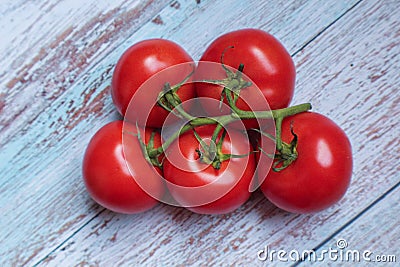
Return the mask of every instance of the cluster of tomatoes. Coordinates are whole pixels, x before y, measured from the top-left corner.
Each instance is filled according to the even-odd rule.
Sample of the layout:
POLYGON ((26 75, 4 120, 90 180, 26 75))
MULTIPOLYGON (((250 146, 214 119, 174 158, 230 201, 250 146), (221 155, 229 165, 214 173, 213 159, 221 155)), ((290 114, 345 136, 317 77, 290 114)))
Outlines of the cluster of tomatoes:
POLYGON ((124 120, 112 122, 102 127, 92 138, 86 150, 83 161, 83 176, 86 187, 92 198, 107 209, 122 213, 136 213, 146 211, 160 202, 184 207, 196 213, 217 214, 232 212, 248 200, 252 191, 260 188, 266 197, 277 206, 290 212, 305 213, 320 211, 332 205, 342 198, 349 184, 352 170, 352 155, 350 143, 344 131, 330 119, 318 113, 306 111, 282 117, 294 94, 295 80, 295 67, 291 57, 281 43, 271 35, 258 29, 244 29, 222 35, 210 44, 197 64, 185 50, 176 43, 162 39, 145 40, 133 45, 121 56, 114 70, 111 89, 113 102, 124 120), (271 114, 268 125, 275 125, 277 130, 262 126, 255 115, 258 111, 263 120, 271 114), (238 110, 238 115, 232 115, 232 109, 238 110), (180 119, 185 119, 185 123, 179 123, 180 119), (232 92, 225 89, 232 86, 232 92), (195 76, 198 82, 193 82, 195 76))

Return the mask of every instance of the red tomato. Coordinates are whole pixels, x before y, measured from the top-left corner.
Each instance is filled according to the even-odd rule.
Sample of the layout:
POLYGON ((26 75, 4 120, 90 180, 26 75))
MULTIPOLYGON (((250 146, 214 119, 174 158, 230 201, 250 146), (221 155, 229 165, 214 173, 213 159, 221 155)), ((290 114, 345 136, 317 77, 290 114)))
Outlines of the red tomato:
MULTIPOLYGON (((83 178, 87 189, 92 198, 101 205, 113 211, 127 214, 143 212, 155 206, 158 202, 155 198, 160 199, 163 195, 165 187, 160 175, 161 171, 155 168, 147 162, 143 156, 139 142, 136 136, 131 134, 137 133, 136 127, 125 122, 124 126, 122 121, 114 121, 102 127, 92 138, 86 150, 83 161, 83 178), (123 130, 129 134, 123 134, 123 130), (127 159, 129 154, 130 162, 127 159)), ((156 134, 154 140, 154 145, 159 146, 161 142, 160 134, 156 134)), ((150 138, 151 132, 149 129, 143 134, 147 143, 150 138)))
MULTIPOLYGON (((250 153, 250 145, 246 136, 238 131, 230 130, 223 141, 222 148, 222 153, 241 155, 248 155, 242 158, 231 158, 222 162, 220 168, 216 169, 211 165, 202 162, 196 149, 201 149, 199 142, 192 131, 186 132, 167 149, 163 169, 167 185, 173 198, 181 205, 196 213, 207 214, 221 214, 231 212, 243 204, 250 197, 249 187, 255 171, 255 163, 254 156, 250 153)), ((209 143, 215 126, 208 125, 196 128, 196 131, 205 142, 209 143)))
POLYGON ((261 186, 262 191, 269 200, 277 206, 287 211, 297 213, 307 213, 316 212, 327 208, 340 200, 345 193, 349 185, 352 172, 352 156, 351 145, 344 131, 332 121, 323 115, 311 112, 304 112, 284 119, 282 126, 282 140, 289 144, 293 137, 290 130, 290 124, 292 124, 294 133, 298 136, 298 142, 297 146, 298 158, 285 169, 277 172, 271 170, 261 186))
MULTIPOLYGON (((177 44, 171 41, 162 39, 151 39, 139 42, 130 47, 121 57, 115 67, 112 79, 112 87, 111 91, 114 104, 122 115, 126 115, 128 106, 132 98, 138 91, 141 86, 150 78, 161 71, 178 64, 190 62, 194 64, 192 58, 177 44)), ((162 90, 165 83, 169 82, 171 86, 182 82, 194 69, 187 64, 186 68, 173 71, 173 75, 165 75, 159 78, 157 82, 150 85, 144 88, 147 92, 143 92, 143 96, 134 103, 132 108, 134 112, 139 111, 140 116, 145 118, 139 118, 139 123, 146 126, 160 128, 168 114, 166 110, 156 104, 158 95, 162 90)), ((177 91, 178 95, 183 102, 194 97, 195 93, 193 84, 186 84, 177 91)))
MULTIPOLYGON (((243 73, 247 75, 256 86, 252 86, 241 90, 240 97, 244 99, 247 103, 239 101, 237 106, 244 110, 259 110, 258 105, 260 94, 256 91, 260 91, 268 102, 270 109, 276 109, 283 108, 288 106, 293 96, 295 83, 295 67, 290 55, 279 41, 271 35, 261 30, 255 29, 243 29, 224 34, 211 43, 202 56, 199 63, 199 70, 203 67, 201 61, 208 61, 221 63, 221 57, 223 54, 223 63, 237 70, 240 64, 244 64, 244 68, 243 73)), ((207 97, 219 100, 221 95, 222 90, 222 86, 199 83, 195 85, 198 97, 207 97)), ((218 105, 211 106, 209 105, 205 108, 214 116, 219 113, 219 109, 218 105)), ((265 105, 262 105, 260 110, 264 109, 265 105)))

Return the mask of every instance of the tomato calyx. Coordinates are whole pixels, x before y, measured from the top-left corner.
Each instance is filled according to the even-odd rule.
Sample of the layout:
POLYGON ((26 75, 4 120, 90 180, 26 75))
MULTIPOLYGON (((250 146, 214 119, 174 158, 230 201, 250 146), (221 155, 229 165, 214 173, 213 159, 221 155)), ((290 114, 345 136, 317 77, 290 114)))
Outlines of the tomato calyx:
POLYGON ((241 90, 252 85, 252 83, 243 79, 244 64, 240 64, 237 71, 234 72, 225 66, 223 62, 220 63, 225 72, 227 77, 221 81, 220 80, 220 85, 225 86, 222 92, 220 102, 222 106, 223 97, 226 97, 230 107, 235 111, 236 109, 236 103, 239 97, 239 94, 241 90))
MULTIPOLYGON (((298 136, 292 130, 293 140, 288 144, 284 143, 281 138, 281 125, 283 118, 296 114, 307 111, 311 109, 311 104, 305 103, 282 109, 272 110, 272 112, 262 111, 243 111, 239 114, 235 113, 214 117, 201 117, 193 118, 180 129, 173 134, 158 147, 153 147, 150 141, 146 146, 139 136, 142 147, 143 153, 147 160, 149 162, 155 166, 162 168, 162 163, 159 159, 166 149, 180 136, 186 132, 192 130, 195 132, 195 128, 205 125, 216 125, 214 132, 211 139, 214 144, 212 146, 199 138, 197 138, 201 147, 196 151, 201 159, 205 163, 212 164, 215 169, 219 169, 222 162, 234 158, 239 158, 248 156, 248 154, 243 155, 225 154, 221 152, 221 147, 218 147, 218 144, 222 145, 222 142, 226 135, 224 127, 230 123, 245 118, 273 118, 276 123, 276 135, 273 136, 258 129, 252 129, 267 137, 276 143, 276 155, 267 155, 277 162, 273 165, 274 171, 280 171, 284 169, 297 159, 298 155, 296 148, 298 136)), ((260 152, 264 153, 261 148, 259 148, 260 152)), ((189 113, 187 116, 191 116, 189 113)))
POLYGON ((249 153, 241 155, 222 153, 222 146, 227 133, 226 129, 220 124, 217 125, 211 138, 209 141, 201 138, 193 127, 193 132, 196 138, 199 143, 200 148, 195 150, 198 155, 200 160, 204 163, 208 165, 212 165, 214 169, 219 170, 221 167, 221 163, 232 158, 239 158, 248 157, 249 153), (218 141, 216 140, 220 134, 218 141))
MULTIPOLYGON (((274 159, 272 166, 272 171, 279 172, 286 168, 295 161, 298 157, 297 145, 298 141, 298 136, 294 132, 292 127, 291 130, 291 134, 294 136, 290 143, 281 142, 281 148, 276 150, 275 154, 270 154, 263 150, 261 146, 257 144, 257 153, 262 153, 270 158, 274 159)), ((257 132, 271 140, 277 143, 277 138, 272 135, 262 131, 254 128, 250 129, 257 132)))
POLYGON ((201 147, 195 150, 196 151, 198 155, 200 160, 207 165, 212 164, 215 169, 219 169, 220 167, 220 162, 219 158, 220 154, 220 149, 224 136, 224 134, 216 144, 212 138, 209 142, 209 144, 203 139, 199 136, 195 129, 193 129, 193 132, 201 147))
POLYGON ((282 142, 282 148, 276 152, 273 158, 274 158, 274 162, 272 166, 272 170, 276 172, 282 171, 282 170, 286 168, 296 160, 298 156, 297 147, 298 140, 298 136, 294 133, 293 128, 293 124, 291 124, 290 129, 293 138, 289 144, 282 142))
POLYGON ((187 113, 182 107, 182 101, 179 96, 177 92, 186 82, 191 78, 195 71, 194 67, 193 70, 179 83, 172 86, 167 82, 164 85, 162 91, 158 94, 157 104, 166 110, 181 118, 185 118, 191 120, 194 118, 194 117, 187 113))
POLYGON ((165 109, 170 112, 173 112, 174 108, 180 104, 181 104, 181 100, 177 94, 176 95, 176 90, 172 89, 169 83, 165 83, 163 87, 163 89, 160 93, 157 102, 157 104, 165 109))
POLYGON ((252 82, 244 79, 243 76, 244 64, 240 63, 236 72, 226 66, 224 63, 224 55, 228 49, 233 49, 235 46, 227 46, 221 54, 220 63, 226 75, 226 78, 219 80, 205 80, 204 82, 222 86, 223 88, 220 98, 220 104, 219 108, 221 108, 225 97, 233 112, 236 113, 242 111, 236 107, 236 103, 239 98, 240 91, 243 89, 251 86, 252 82))
POLYGON ((225 73, 224 77, 217 80, 209 79, 202 79, 194 82, 214 84, 223 87, 220 97, 220 108, 225 100, 230 108, 229 114, 212 117, 196 117, 185 110, 182 106, 183 103, 178 94, 177 91, 190 80, 195 72, 195 69, 180 82, 177 84, 172 85, 166 82, 158 96, 157 104, 167 111, 184 120, 185 123, 180 130, 174 133, 159 147, 155 148, 153 145, 145 144, 140 140, 143 152, 148 162, 162 169, 162 163, 159 158, 174 140, 187 131, 193 130, 194 133, 199 143, 199 147, 196 151, 201 161, 206 164, 210 164, 217 170, 221 168, 221 163, 232 158, 246 157, 249 154, 243 155, 224 154, 221 150, 223 140, 226 134, 225 127, 229 124, 238 120, 253 119, 271 119, 275 120, 276 132, 276 136, 273 137, 276 144, 276 153, 269 156, 275 160, 272 167, 274 171, 280 171, 284 169, 297 159, 298 155, 296 148, 297 144, 297 136, 292 132, 294 137, 290 145, 281 141, 281 127, 282 121, 285 117, 310 110, 312 104, 306 103, 281 109, 271 110, 263 110, 257 111, 241 109, 237 104, 242 89, 252 86, 252 82, 243 74, 244 64, 239 64, 237 71, 224 64, 224 55, 227 50, 234 47, 229 45, 221 55, 220 64, 225 73), (210 142, 206 142, 199 137, 195 130, 196 127, 211 124, 217 125, 216 126, 210 142))
POLYGON ((162 153, 158 152, 158 149, 154 147, 154 140, 156 133, 155 129, 152 132, 150 138, 147 144, 145 143, 143 138, 138 127, 138 125, 136 125, 137 130, 137 134, 132 134, 137 137, 142 151, 142 153, 147 162, 154 166, 159 168, 162 169, 163 161, 163 157, 161 157, 162 153))

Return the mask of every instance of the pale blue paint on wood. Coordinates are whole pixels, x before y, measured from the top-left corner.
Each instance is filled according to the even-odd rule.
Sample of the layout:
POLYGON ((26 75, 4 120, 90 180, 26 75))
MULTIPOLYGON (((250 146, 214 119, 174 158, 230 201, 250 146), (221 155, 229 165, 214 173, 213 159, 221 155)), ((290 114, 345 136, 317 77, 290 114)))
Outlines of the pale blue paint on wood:
MULTIPOLYGON (((83 229, 79 229, 101 210, 89 200, 81 180, 80 167, 83 151, 90 137, 101 125, 117 117, 108 94, 98 100, 105 104, 101 108, 101 114, 92 114, 93 110, 78 111, 74 118, 74 109, 84 108, 84 98, 95 87, 94 93, 88 98, 90 104, 110 85, 111 69, 124 50, 137 41, 153 37, 165 37, 179 42, 198 59, 205 46, 220 33, 243 27, 260 27, 274 32, 285 44, 292 53, 301 47, 352 6, 356 2, 318 1, 313 2, 237 1, 203 1, 197 6, 194 1, 180 1, 180 9, 168 6, 158 13, 164 24, 159 25, 149 21, 129 38, 121 40, 121 45, 107 55, 99 62, 88 67, 86 74, 60 96, 21 132, 15 127, 15 137, 0 149, 0 211, 2 215, 0 237, 3 243, 0 249, 0 265, 17 264, 27 261, 30 265, 41 259, 75 232, 80 230, 74 237, 55 252, 52 265, 62 264, 67 258, 72 265, 82 259, 94 263, 97 259, 110 264, 117 262, 164 262, 174 263, 182 257, 191 255, 204 262, 211 259, 213 264, 221 264, 225 256, 235 255, 245 262, 252 258, 251 250, 261 247, 267 242, 285 242, 289 247, 295 243, 300 246, 310 247, 318 243, 358 213, 368 201, 373 201, 398 180, 394 173, 389 173, 384 183, 376 185, 374 193, 358 191, 363 190, 354 186, 342 204, 352 206, 352 213, 346 214, 338 205, 316 216, 294 216, 277 211, 258 196, 256 202, 250 202, 240 211, 231 216, 219 217, 200 216, 162 206, 142 215, 128 217, 105 212, 83 229), (118 243, 109 243, 114 234, 118 243), (102 228, 103 223, 109 219, 111 224, 102 228), (75 124, 71 129, 65 129, 66 125, 75 124), (315 232, 302 235, 307 229, 315 232), (334 212, 334 217, 322 224, 334 212), (234 250, 237 241, 240 251, 234 250), (176 224, 173 220, 176 216, 180 218, 176 224), (234 241, 241 236, 246 240, 234 241), (171 256, 173 248, 179 249, 171 256), (189 245, 192 237, 195 245, 189 245), (86 116, 82 121, 78 116, 86 116), (247 255, 240 254, 244 249, 247 255), (201 253, 209 255, 202 258, 201 253), (221 233, 226 233, 223 239, 221 233)), ((319 70, 319 62, 326 64, 325 54, 320 55, 329 44, 334 49, 336 44, 335 39, 343 37, 339 31, 349 23, 354 27, 365 18, 363 14, 374 7, 370 4, 358 7, 345 17, 342 25, 326 30, 333 36, 322 36, 295 58, 299 62, 303 60, 310 63, 300 67, 299 90, 294 101, 309 101, 309 96, 315 95, 313 82, 322 83, 328 79, 329 70, 344 69, 334 65, 323 65, 328 69, 322 73, 312 73, 319 70)), ((362 141, 346 121, 344 115, 351 113, 352 103, 364 97, 354 92, 345 108, 336 110, 335 93, 325 91, 326 95, 315 97, 316 109, 322 111, 329 107, 329 114, 343 124, 357 142, 362 141)), ((362 175, 368 156, 360 156, 355 174, 362 175)), ((374 94, 370 103, 359 111, 367 112, 380 99, 378 94, 374 94)), ((380 89, 388 93, 387 83, 396 85, 396 76, 392 76, 380 89)), ((381 20, 382 25, 376 25, 377 29, 383 31, 389 26, 381 20)), ((389 119, 380 131, 385 130, 393 123, 389 119)), ((368 117, 372 123, 383 112, 368 117)), ((362 44, 355 44, 354 51, 362 50, 362 44)), ((355 75, 366 72, 360 67, 355 75)), ((334 80, 333 85, 340 84, 342 80, 334 80)), ((373 148, 371 142, 363 151, 373 148)), ((368 34, 369 23, 363 26, 368 34)), ((359 185, 367 186, 366 181, 362 181, 359 185)), ((343 71, 348 75, 353 74, 348 70, 343 71)), ((390 103, 396 103, 389 96, 390 103)), ((381 45, 375 44, 378 50, 381 45)), ((356 146, 361 149, 361 143, 356 146)))

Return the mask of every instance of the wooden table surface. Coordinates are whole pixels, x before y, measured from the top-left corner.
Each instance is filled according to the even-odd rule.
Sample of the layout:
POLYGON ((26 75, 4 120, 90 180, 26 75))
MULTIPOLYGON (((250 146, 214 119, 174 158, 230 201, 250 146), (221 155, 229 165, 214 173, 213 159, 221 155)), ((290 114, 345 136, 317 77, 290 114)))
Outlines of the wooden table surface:
MULTIPOLYGON (((1 0, 0 5, 0 238, 0 266, 206 266, 310 265, 308 261, 303 262, 258 260, 258 252, 263 249, 293 251, 315 250, 317 254, 329 249, 338 249, 338 242, 347 242, 347 249, 372 252, 371 259, 400 260, 400 140, 399 136, 400 96, 400 1, 348 0, 333 1, 211 0, 143 1, 107 0, 103 1, 49 0, 37 1, 1 0), (345 130, 351 140, 354 153, 354 167, 351 185, 345 197, 336 205, 322 212, 310 215, 296 215, 281 211, 268 202, 260 192, 255 192, 249 201, 235 212, 220 216, 209 216, 194 214, 182 208, 160 205, 147 212, 136 215, 121 215, 106 210, 92 201, 82 183, 81 164, 84 150, 91 136, 105 123, 119 118, 110 98, 110 82, 113 69, 122 52, 137 41, 154 37, 167 38, 180 44, 197 60, 210 42, 221 34, 232 30, 250 27, 259 28, 274 34, 287 48, 295 62, 297 70, 296 92, 292 104, 311 102, 314 110, 331 118, 345 130)), ((351 263, 326 258, 323 264, 343 266, 351 263)))

